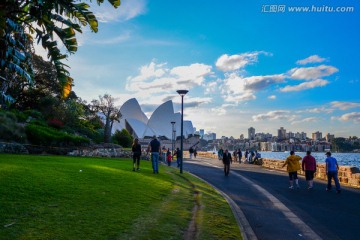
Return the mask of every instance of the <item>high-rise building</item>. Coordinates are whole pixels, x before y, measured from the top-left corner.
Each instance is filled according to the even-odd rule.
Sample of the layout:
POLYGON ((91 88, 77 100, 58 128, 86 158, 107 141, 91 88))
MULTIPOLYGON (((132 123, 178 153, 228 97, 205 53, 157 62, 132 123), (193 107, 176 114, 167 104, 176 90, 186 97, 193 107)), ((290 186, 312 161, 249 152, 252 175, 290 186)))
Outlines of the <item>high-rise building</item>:
POLYGON ((279 130, 278 128, 278 137, 281 141, 282 140, 286 139, 286 129, 285 129, 282 127, 281 126, 279 130))
POLYGON ((254 140, 255 138, 255 128, 251 127, 248 129, 248 139, 250 140, 254 140))
POLYGON ((200 138, 203 138, 204 136, 204 129, 200 129, 199 132, 200 138))
POLYGON ((331 139, 332 141, 335 137, 333 134, 327 133, 325 137, 327 142, 331 142, 331 139))
POLYGON ((301 133, 297 132, 296 134, 295 132, 295 138, 297 138, 301 140, 306 140, 306 135, 307 137, 306 133, 302 132, 301 133))
POLYGON ((318 131, 314 133, 312 133, 312 138, 314 141, 322 139, 322 133, 318 131))

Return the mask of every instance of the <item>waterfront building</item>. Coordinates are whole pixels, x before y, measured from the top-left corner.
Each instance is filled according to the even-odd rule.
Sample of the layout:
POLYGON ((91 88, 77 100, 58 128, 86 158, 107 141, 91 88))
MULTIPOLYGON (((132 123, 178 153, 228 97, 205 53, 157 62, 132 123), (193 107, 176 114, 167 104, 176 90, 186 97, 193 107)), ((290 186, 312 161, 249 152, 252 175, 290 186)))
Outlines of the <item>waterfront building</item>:
POLYGON ((322 139, 322 133, 318 131, 314 133, 312 133, 312 138, 314 141, 318 141, 322 139))
POLYGON ((250 140, 254 140, 255 138, 255 128, 251 127, 248 129, 248 139, 250 140))
POLYGON ((204 132, 205 133, 204 129, 200 129, 199 132, 200 138, 201 140, 204 136, 204 132))
MULTIPOLYGON (((171 140, 173 135, 171 122, 175 121, 175 138, 180 137, 181 133, 180 129, 181 127, 181 113, 175 113, 174 110, 172 101, 170 100, 162 104, 154 111, 149 119, 142 110, 138 102, 134 97, 125 102, 120 109, 122 116, 120 123, 114 123, 113 131, 125 129, 134 137, 141 139, 153 137, 155 135, 163 139, 171 140)), ((184 138, 188 138, 194 136, 195 132, 191 121, 184 120, 183 125, 183 130, 184 138)))
POLYGON ((335 137, 335 136, 329 133, 327 133, 325 137, 325 138, 327 142, 331 142, 335 137))
POLYGON ((285 140, 286 138, 286 129, 285 129, 282 127, 281 126, 279 130, 278 128, 278 139, 281 140, 285 140))

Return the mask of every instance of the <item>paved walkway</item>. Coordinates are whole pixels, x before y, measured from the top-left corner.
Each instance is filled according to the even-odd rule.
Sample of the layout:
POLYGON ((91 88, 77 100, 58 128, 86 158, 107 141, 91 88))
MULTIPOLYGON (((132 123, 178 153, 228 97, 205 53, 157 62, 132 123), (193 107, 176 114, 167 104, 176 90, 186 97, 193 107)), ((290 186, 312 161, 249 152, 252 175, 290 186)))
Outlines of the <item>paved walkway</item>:
POLYGON ((343 187, 342 194, 325 191, 326 186, 324 181, 315 181, 314 191, 306 190, 306 181, 300 176, 301 190, 289 190, 287 173, 270 170, 257 165, 232 163, 230 176, 224 177, 222 162, 216 159, 197 158, 191 160, 187 158, 184 162, 184 170, 194 174, 205 180, 224 193, 231 205, 246 239, 359 239, 358 234, 360 223, 360 190, 343 187))

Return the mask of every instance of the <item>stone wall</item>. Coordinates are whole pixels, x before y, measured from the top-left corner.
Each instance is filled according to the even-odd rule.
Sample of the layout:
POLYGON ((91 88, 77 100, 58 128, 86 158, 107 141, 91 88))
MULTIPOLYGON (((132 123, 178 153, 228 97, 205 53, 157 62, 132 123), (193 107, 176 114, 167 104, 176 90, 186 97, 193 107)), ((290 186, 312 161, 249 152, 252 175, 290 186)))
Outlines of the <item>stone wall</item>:
MULTIPOLYGON (((360 188, 360 172, 359 168, 350 166, 341 166, 340 165, 338 174, 341 185, 352 186, 350 187, 360 188)), ((286 171, 286 165, 283 169, 282 165, 283 165, 285 161, 283 160, 279 160, 269 159, 263 158, 263 167, 282 171, 286 171)), ((327 181, 326 171, 325 169, 325 165, 324 163, 320 163, 318 164, 317 165, 317 170, 315 176, 316 179, 324 180, 327 181)), ((302 175, 304 175, 304 173, 301 169, 297 172, 302 175)))
POLYGON ((16 143, 12 143, 0 142, 0 153, 4 153, 19 154, 28 154, 28 150, 27 149, 24 145, 16 143))

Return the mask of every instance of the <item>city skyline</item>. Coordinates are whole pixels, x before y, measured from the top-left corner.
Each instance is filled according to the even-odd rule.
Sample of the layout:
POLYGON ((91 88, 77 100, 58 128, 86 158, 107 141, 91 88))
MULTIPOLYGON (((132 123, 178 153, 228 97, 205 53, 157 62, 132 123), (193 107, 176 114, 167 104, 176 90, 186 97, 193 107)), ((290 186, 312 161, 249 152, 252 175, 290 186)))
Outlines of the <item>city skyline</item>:
POLYGON ((148 118, 155 108, 168 100, 173 100, 175 112, 179 112, 181 99, 175 90, 186 89, 190 92, 184 98, 184 118, 191 120, 196 128, 216 132, 218 136, 239 136, 247 133, 248 126, 252 126, 260 132, 268 132, 281 126, 294 132, 304 131, 308 133, 319 131, 331 133, 338 137, 360 136, 360 100, 358 92, 360 85, 358 69, 360 46, 360 20, 360 1, 350 0, 345 2, 326 0, 321 2, 312 0, 304 1, 242 1, 229 0, 221 4, 216 1, 171 1, 123 0, 119 9, 112 9, 107 2, 98 7, 93 2, 91 9, 99 19, 99 32, 95 34, 86 29, 82 35, 77 34, 80 46, 76 54, 69 57, 67 65, 71 66, 70 72, 74 80, 73 90, 83 99, 89 102, 106 93, 116 98, 119 107, 130 98, 136 97, 148 118), (332 12, 318 9, 314 12, 305 12, 305 8, 294 13, 296 5, 306 7, 317 5, 333 7, 350 7, 348 12, 332 12))
MULTIPOLYGON (((252 127, 248 127, 247 133, 242 133, 241 132, 239 136, 230 135, 232 136, 223 136, 225 135, 220 136, 215 132, 210 132, 205 129, 200 129, 195 132, 199 134, 201 138, 204 136, 209 136, 213 134, 218 137, 214 139, 220 139, 223 137, 231 138, 232 137, 235 139, 241 139, 241 135, 242 136, 246 139, 251 139, 250 134, 250 130, 253 134, 251 135, 254 136, 258 134, 266 134, 264 135, 271 134, 273 138, 274 137, 278 137, 279 135, 279 130, 285 130, 286 134, 290 134, 295 135, 299 134, 303 136, 305 135, 307 138, 314 139, 313 135, 316 135, 316 138, 326 138, 326 135, 337 138, 339 136, 336 136, 332 133, 326 132, 326 133, 319 130, 312 132, 311 133, 302 131, 300 132, 294 132, 290 130, 288 130, 282 127, 280 127, 274 131, 278 133, 264 132, 260 132, 256 131, 256 129, 252 127)), ((352 135, 344 138, 352 137, 356 137, 360 138, 360 136, 352 135)))

